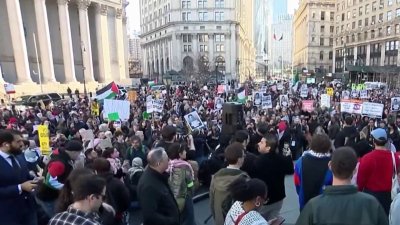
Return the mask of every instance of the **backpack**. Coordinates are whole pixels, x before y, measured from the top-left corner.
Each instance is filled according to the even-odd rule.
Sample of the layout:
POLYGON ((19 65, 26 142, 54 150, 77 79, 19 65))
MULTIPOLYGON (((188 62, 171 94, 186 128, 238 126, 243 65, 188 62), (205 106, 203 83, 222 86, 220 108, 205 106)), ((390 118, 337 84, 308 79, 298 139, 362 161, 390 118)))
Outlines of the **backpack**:
POLYGON ((183 212, 185 206, 186 198, 188 194, 188 188, 186 180, 187 175, 188 176, 187 172, 185 168, 175 168, 170 172, 170 176, 168 182, 171 189, 173 193, 179 208, 180 212, 183 212))

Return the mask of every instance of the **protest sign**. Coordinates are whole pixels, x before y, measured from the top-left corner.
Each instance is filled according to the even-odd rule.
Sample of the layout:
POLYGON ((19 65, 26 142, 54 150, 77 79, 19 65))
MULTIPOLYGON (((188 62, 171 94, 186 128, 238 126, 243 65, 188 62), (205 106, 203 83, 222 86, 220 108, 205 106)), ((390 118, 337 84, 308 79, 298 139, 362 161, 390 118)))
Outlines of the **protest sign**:
POLYGON ((283 90, 284 88, 283 84, 279 83, 277 85, 277 90, 283 90))
MULTIPOLYGON (((7 94, 14 94, 16 93, 15 89, 14 84, 5 83, 4 86, 6 95, 7 94)), ((0 75, 1 77, 1 73, 0 75)))
POLYGON ((45 125, 40 125, 37 127, 39 138, 40 147, 42 155, 46 155, 46 156, 50 155, 51 151, 50 146, 49 131, 47 126, 45 125))
POLYGON ((392 98, 391 99, 391 111, 394 112, 399 111, 400 109, 400 97, 394 97, 392 98))
POLYGON ((108 116, 109 114, 114 113, 118 113, 119 117, 120 120, 125 121, 129 119, 130 113, 130 102, 126 100, 117 100, 105 99, 104 102, 104 114, 108 116))
POLYGON ((268 109, 273 108, 272 102, 271 95, 265 95, 267 96, 262 96, 262 109, 268 109))
POLYGON ((330 108, 331 104, 330 103, 330 96, 327 94, 322 94, 321 97, 321 107, 325 107, 330 108))
POLYGON ((100 114, 100 107, 98 102, 93 101, 91 104, 91 112, 93 116, 99 116, 100 114))
POLYGON ((329 96, 333 96, 334 94, 334 89, 332 88, 326 88, 326 92, 329 96))
POLYGON ((352 114, 361 114, 362 110, 362 101, 356 100, 342 100, 340 103, 340 111, 352 114))
POLYGON ((351 97, 354 98, 358 98, 359 94, 359 91, 355 90, 352 90, 351 93, 351 97))
POLYGON ((253 102, 254 106, 260 106, 262 102, 262 98, 263 94, 260 92, 256 92, 254 93, 253 102))
POLYGON ((287 107, 289 106, 288 95, 280 95, 280 106, 283 107, 287 107))
POLYGON ((184 116, 186 122, 189 126, 191 130, 195 130, 203 127, 204 125, 204 124, 201 120, 197 112, 195 111, 192 112, 184 116))
POLYGON ((224 93, 225 91, 225 85, 218 85, 217 89, 217 93, 220 94, 224 93))
POLYGON ((154 100, 153 102, 154 112, 158 112, 161 113, 163 111, 164 107, 164 102, 166 102, 162 99, 157 99, 159 100, 154 100))
POLYGON ((381 118, 383 113, 384 105, 379 103, 365 102, 362 105, 362 114, 363 116, 367 116, 373 118, 381 118))
POLYGON ((360 93, 360 98, 363 99, 367 99, 368 97, 368 91, 366 90, 361 90, 360 93))
POLYGON ((348 91, 342 91, 342 99, 348 100, 350 97, 350 92, 348 91))
POLYGON ((215 97, 215 102, 214 109, 222 109, 224 103, 224 99, 223 98, 215 97))
POLYGON ((306 85, 302 85, 300 91, 300 96, 303 98, 307 98, 308 96, 308 87, 306 85))
POLYGON ((308 112, 313 112, 314 110, 314 101, 312 100, 303 100, 302 103, 302 110, 308 112))
POLYGON ((79 132, 82 138, 82 140, 94 140, 95 136, 93 132, 93 130, 89 129, 90 130, 81 129, 79 132))
POLYGON ((266 93, 267 89, 267 86, 261 86, 260 91, 261 92, 266 93))
POLYGON ((135 91, 128 91, 128 100, 132 103, 136 101, 137 101, 137 92, 135 91))

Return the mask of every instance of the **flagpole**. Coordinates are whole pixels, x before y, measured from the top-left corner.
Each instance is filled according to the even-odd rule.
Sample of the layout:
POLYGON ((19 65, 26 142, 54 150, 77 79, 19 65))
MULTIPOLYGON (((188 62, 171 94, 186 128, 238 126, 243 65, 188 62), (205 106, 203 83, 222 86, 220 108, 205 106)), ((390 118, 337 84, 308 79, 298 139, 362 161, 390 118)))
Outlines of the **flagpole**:
POLYGON ((272 61, 272 78, 275 79, 274 74, 274 45, 275 37, 275 33, 274 31, 274 35, 273 37, 271 49, 272 61))
POLYGON ((284 48, 283 41, 283 35, 282 33, 282 37, 280 41, 282 41, 281 46, 281 80, 282 80, 284 76, 283 72, 284 74, 283 68, 284 64, 283 61, 284 63, 283 59, 284 61, 283 56, 284 50, 283 46, 284 48))

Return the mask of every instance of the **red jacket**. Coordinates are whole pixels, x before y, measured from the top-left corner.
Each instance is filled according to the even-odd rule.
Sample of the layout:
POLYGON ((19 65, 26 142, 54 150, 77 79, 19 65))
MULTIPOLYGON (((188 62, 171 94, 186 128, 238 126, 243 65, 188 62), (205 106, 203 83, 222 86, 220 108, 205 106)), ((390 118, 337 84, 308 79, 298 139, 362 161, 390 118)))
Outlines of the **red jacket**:
MULTIPOLYGON (((367 190, 375 192, 390 192, 392 186, 393 166, 392 153, 388 150, 374 150, 361 158, 357 176, 357 183, 359 191, 367 190)), ((395 154, 395 159, 397 167, 397 172, 399 172, 399 168, 400 162, 399 156, 395 154)))

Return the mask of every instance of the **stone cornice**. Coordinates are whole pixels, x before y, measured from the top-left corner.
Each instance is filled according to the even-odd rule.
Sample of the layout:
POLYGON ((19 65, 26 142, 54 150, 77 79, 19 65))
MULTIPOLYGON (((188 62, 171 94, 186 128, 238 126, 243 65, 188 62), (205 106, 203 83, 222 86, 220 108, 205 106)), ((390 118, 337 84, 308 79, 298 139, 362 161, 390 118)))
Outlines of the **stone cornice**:
POLYGON ((61 5, 65 5, 69 3, 71 1, 69 0, 57 0, 58 4, 61 5))
POLYGON ((96 4, 96 12, 104 16, 107 16, 108 14, 108 6, 103 4, 96 4))
POLYGON ((116 11, 115 16, 117 19, 121 19, 123 14, 123 9, 121 8, 116 8, 116 11))
POLYGON ((82 10, 87 10, 91 3, 91 0, 77 0, 78 8, 82 10))

